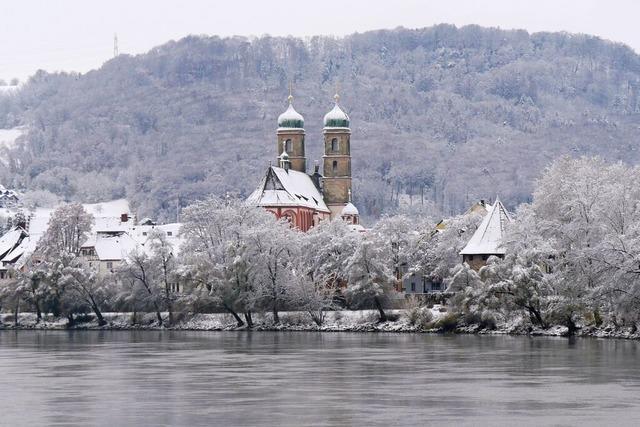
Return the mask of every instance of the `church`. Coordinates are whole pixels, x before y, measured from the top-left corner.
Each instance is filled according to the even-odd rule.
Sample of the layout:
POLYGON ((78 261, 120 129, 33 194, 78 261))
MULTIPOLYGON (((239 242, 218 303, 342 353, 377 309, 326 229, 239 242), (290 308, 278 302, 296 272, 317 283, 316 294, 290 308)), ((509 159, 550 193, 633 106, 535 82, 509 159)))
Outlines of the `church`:
POLYGON ((311 174, 307 173, 307 159, 305 153, 305 141, 304 118, 294 109, 292 94, 288 98, 288 109, 278 117, 276 139, 277 166, 270 165, 255 191, 248 197, 247 203, 265 208, 279 218, 286 218, 292 226, 302 231, 307 231, 322 221, 339 217, 357 230, 363 229, 359 222, 359 211, 351 201, 352 189, 350 143, 351 132, 349 116, 339 107, 339 95, 335 94, 335 107, 324 116, 323 138, 324 144, 323 166, 321 174, 317 161, 311 174))

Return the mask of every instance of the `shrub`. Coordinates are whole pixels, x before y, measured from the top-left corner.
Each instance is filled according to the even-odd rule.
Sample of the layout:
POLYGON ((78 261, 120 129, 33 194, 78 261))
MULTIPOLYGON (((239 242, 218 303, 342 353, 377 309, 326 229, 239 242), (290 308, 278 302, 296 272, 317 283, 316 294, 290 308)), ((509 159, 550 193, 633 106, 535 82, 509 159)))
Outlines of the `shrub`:
POLYGON ((435 323, 434 327, 441 330, 443 332, 451 332, 455 330, 458 326, 459 322, 459 315, 455 313, 449 313, 441 318, 435 323))

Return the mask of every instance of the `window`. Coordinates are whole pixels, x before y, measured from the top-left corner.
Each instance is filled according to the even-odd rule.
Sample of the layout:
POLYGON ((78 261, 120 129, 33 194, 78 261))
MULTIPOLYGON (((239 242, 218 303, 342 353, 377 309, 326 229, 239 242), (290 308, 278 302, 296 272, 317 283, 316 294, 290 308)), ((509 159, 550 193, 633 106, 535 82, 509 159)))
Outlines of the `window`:
POLYGON ((482 260, 486 261, 487 259, 488 261, 489 256, 490 255, 482 255, 482 260))
POLYGON ((411 292, 415 292, 416 290, 416 284, 412 282, 411 285, 411 292))
POLYGON ((143 236, 147 236, 147 232, 143 232, 142 234, 143 236))
POLYGON ((167 236, 172 236, 173 235, 172 231, 168 231, 167 234, 167 236))
POLYGON ((333 152, 337 152, 339 149, 339 143, 337 138, 333 138, 331 141, 331 151, 333 152))
POLYGON ((338 164, 338 162, 334 160, 332 164, 332 172, 335 173, 337 172, 338 164))
POLYGON ((113 262, 110 261, 106 263, 106 265, 108 269, 112 269, 113 267, 113 262))
POLYGON ((285 142, 285 150, 287 153, 291 153, 292 149, 292 141, 291 139, 287 139, 285 142))

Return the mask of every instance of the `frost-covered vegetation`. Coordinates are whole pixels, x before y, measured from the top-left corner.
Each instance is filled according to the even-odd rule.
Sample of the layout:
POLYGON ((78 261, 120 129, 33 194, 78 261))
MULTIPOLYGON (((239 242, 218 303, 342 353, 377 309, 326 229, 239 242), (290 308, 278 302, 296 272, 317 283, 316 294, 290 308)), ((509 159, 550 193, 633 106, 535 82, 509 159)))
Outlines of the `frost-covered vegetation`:
POLYGON ((236 199, 212 197, 186 207, 182 232, 185 242, 177 256, 162 233, 153 233, 144 252, 130 252, 127 262, 111 274, 96 276, 79 251, 93 220, 78 203, 58 208, 27 269, 2 285, 2 309, 19 319, 19 310, 34 312, 29 322, 51 327, 51 318, 66 318, 65 326, 90 312, 97 327, 110 323, 111 328, 128 326, 221 329, 233 327, 329 330, 388 330, 491 331, 601 334, 610 331, 637 334, 640 311, 640 168, 607 163, 598 158, 562 159, 552 163, 538 183, 531 203, 520 205, 503 241, 505 258, 489 257, 486 266, 475 272, 457 255, 483 217, 474 213, 445 220, 445 227, 436 233, 433 220, 400 215, 384 217, 365 233, 354 232, 342 220, 324 222, 307 233, 298 232, 263 209, 250 207, 236 199), (446 284, 447 291, 439 301, 418 296, 406 298, 393 290, 403 274, 422 274, 446 284), (105 318, 103 312, 130 312, 124 324, 122 315, 105 318), (345 314, 344 309, 364 309, 360 314, 345 314))
POLYGON ((0 182, 9 188, 47 190, 66 200, 86 202, 124 197, 134 202, 139 214, 166 220, 175 218, 176 204, 184 207, 211 194, 239 193, 242 198, 254 188, 274 154, 276 118, 284 109, 289 80, 293 81, 296 108, 305 116, 309 164, 322 155, 322 117, 330 108, 336 82, 341 86, 342 105, 352 117, 354 199, 363 214, 376 219, 382 214, 435 208, 448 215, 464 210, 471 201, 500 194, 509 207, 530 201, 534 180, 551 159, 566 155, 599 155, 608 160, 639 161, 640 57, 627 47, 582 34, 540 33, 442 25, 418 30, 373 31, 341 38, 315 37, 308 40, 269 37, 247 38, 190 37, 163 45, 141 56, 119 55, 97 70, 82 75, 39 72, 14 92, 0 98, 0 128, 12 129, 25 125, 24 145, 12 145, 6 154, 7 164, 0 166, 0 182))

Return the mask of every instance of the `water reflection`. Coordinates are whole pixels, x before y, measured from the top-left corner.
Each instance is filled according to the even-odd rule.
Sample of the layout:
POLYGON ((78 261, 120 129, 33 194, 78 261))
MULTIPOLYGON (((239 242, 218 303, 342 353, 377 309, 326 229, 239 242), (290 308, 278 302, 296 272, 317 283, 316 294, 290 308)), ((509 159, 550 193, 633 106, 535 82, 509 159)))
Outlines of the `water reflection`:
POLYGON ((623 424, 640 422, 640 403, 637 398, 640 375, 637 369, 638 343, 632 341, 494 336, 447 336, 408 334, 297 333, 117 331, 50 331, 46 332, 2 331, 0 335, 0 395, 2 424, 71 425, 333 425, 498 424, 608 424, 614 419, 623 424))

